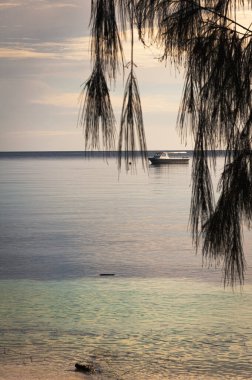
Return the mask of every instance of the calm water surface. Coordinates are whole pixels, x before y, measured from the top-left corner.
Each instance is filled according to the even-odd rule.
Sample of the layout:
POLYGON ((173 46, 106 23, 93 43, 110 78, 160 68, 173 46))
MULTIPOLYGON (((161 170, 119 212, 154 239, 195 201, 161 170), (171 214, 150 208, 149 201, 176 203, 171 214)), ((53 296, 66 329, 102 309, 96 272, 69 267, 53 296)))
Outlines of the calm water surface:
MULTIPOLYGON (((251 255, 252 239, 248 230, 244 229, 244 243, 247 260, 247 278, 243 292, 222 289, 220 268, 203 268, 200 255, 195 255, 188 229, 188 216, 190 205, 190 186, 191 164, 149 168, 149 174, 139 169, 137 175, 121 173, 119 180, 115 161, 111 158, 107 162, 99 158, 63 157, 0 159, 1 222, 0 273, 1 300, 0 309, 0 378, 4 379, 12 364, 13 379, 17 378, 17 371, 29 367, 41 369, 52 379, 52 369, 60 368, 65 374, 72 370, 76 361, 91 361, 100 372, 95 377, 105 379, 250 379, 252 371, 252 259, 251 255), (114 273, 115 277, 101 278, 99 273, 114 273)), ((223 160, 218 158, 218 169, 223 160)))

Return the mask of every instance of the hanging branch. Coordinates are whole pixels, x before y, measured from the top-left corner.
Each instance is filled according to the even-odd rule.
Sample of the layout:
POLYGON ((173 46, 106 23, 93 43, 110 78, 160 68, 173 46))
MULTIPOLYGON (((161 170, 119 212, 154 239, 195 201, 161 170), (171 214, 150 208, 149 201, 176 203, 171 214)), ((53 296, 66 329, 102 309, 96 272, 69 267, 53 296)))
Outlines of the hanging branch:
POLYGON ((147 159, 147 150, 142 116, 141 101, 139 96, 137 82, 133 71, 131 71, 128 78, 126 83, 122 109, 119 139, 118 148, 119 154, 119 158, 118 165, 120 170, 121 166, 122 157, 124 154, 126 169, 128 170, 131 164, 135 167, 136 161, 137 137, 139 144, 143 167, 147 166, 146 165, 147 159))
POLYGON ((241 166, 241 162, 239 158, 231 164, 227 166, 223 173, 220 185, 222 188, 222 192, 217 204, 215 211, 208 220, 203 229, 205 236, 203 248, 203 256, 210 262, 214 259, 216 263, 221 259, 223 260, 224 280, 224 284, 230 284, 233 286, 238 280, 241 285, 244 281, 244 275, 245 263, 242 245, 242 231, 239 199, 239 195, 237 192, 237 187, 241 188, 241 184, 237 185, 237 181, 243 177, 245 173, 240 173, 241 166))
POLYGON ((214 199, 212 183, 209 169, 207 159, 207 153, 204 147, 204 118, 200 123, 200 128, 197 135, 194 152, 193 158, 192 171, 192 191, 190 213, 190 222, 192 233, 193 240, 197 250, 199 243, 201 230, 204 225, 211 216, 214 210, 214 199))
POLYGON ((116 17, 115 2, 116 0, 92 0, 91 19, 90 19, 92 40, 91 47, 91 54, 94 62, 96 62, 98 56, 103 72, 107 74, 110 79, 115 79, 117 72, 123 64, 123 50, 118 30, 116 17))
POLYGON ((94 63, 93 72, 91 76, 85 84, 80 95, 80 109, 79 113, 78 124, 82 126, 84 130, 85 144, 85 149, 99 149, 101 142, 104 150, 113 150, 115 145, 115 119, 112 108, 107 84, 105 75, 107 74, 110 79, 115 79, 116 73, 119 67, 119 58, 123 61, 123 52, 116 21, 114 0, 93 0, 92 4, 90 24, 91 24, 92 38, 91 50, 94 63), (100 128, 102 136, 100 138, 100 128))
POLYGON ((84 129, 85 145, 85 150, 99 149, 101 142, 105 150, 108 151, 114 149, 115 137, 115 119, 110 100, 109 92, 99 59, 95 65, 91 76, 85 84, 80 95, 80 111, 79 113, 78 124, 82 125, 84 129), (100 136, 100 127, 102 134, 102 142, 100 136))
POLYGON ((237 132, 235 148, 232 152, 232 156, 226 159, 231 162, 226 164, 219 186, 221 193, 216 208, 214 212, 203 227, 203 232, 205 236, 203 248, 203 255, 207 261, 218 260, 223 259, 224 284, 233 286, 238 282, 243 285, 246 265, 242 242, 243 244, 242 225, 243 221, 248 221, 249 224, 252 220, 252 164, 251 141, 252 111, 250 118, 241 132, 237 132))
MULTIPOLYGON (((106 79, 114 80, 122 60, 122 46, 116 21, 116 14, 121 22, 122 35, 126 36, 128 21, 131 29, 131 59, 129 67, 130 71, 125 88, 121 118, 118 147, 119 151, 118 166, 120 170, 123 154, 127 170, 131 162, 135 165, 135 151, 138 146, 141 151, 142 163, 146 165, 146 146, 141 105, 137 82, 134 72, 133 46, 134 42, 134 21, 136 21, 139 37, 143 42, 146 35, 161 49, 161 59, 169 60, 178 67, 184 65, 186 73, 184 90, 177 122, 181 132, 185 138, 190 131, 195 141, 192 172, 192 194, 190 220, 194 242, 198 248, 199 237, 203 237, 203 257, 207 260, 223 263, 224 283, 233 285, 238 281, 242 284, 244 280, 245 263, 242 245, 242 223, 246 222, 250 227, 252 220, 252 173, 251 142, 252 110, 251 73, 252 51, 252 29, 238 23, 236 19, 236 7, 245 5, 245 0, 92 0, 92 17, 91 15, 93 72, 83 89, 79 122, 84 127, 86 148, 98 148, 100 139, 107 150, 112 148, 115 135, 115 121, 110 101, 106 79), (225 164, 219 187, 220 195, 215 209, 209 167, 209 162, 215 165, 214 154, 210 161, 207 154, 208 150, 214 151, 223 147, 226 149, 225 164), (98 135, 101 124, 102 138, 98 135)), ((246 2, 252 6, 252 1, 246 2)))
POLYGON ((234 286, 238 281, 241 285, 244 281, 245 262, 242 244, 242 224, 244 220, 250 223, 252 219, 251 172, 251 142, 247 136, 251 136, 250 128, 251 124, 251 70, 248 63, 251 58, 251 49, 246 41, 246 36, 241 37, 234 31, 209 24, 204 26, 204 36, 197 38, 193 42, 188 60, 186 82, 178 122, 184 136, 189 127, 195 138, 195 145, 192 170, 192 192, 190 217, 193 239, 197 249, 201 235, 203 239, 203 256, 206 262, 223 263, 224 284, 234 286), (207 150, 213 151, 223 144, 227 146, 226 163, 219 188, 221 192, 216 208, 213 207, 213 194, 209 169, 207 163, 207 150), (246 128, 242 127, 246 120, 246 128))
POLYGON ((147 164, 147 150, 142 113, 141 102, 136 78, 134 74, 134 53, 133 49, 134 45, 134 11, 133 4, 131 4, 130 23, 131 21, 131 52, 130 71, 125 88, 121 118, 118 148, 119 153, 118 164, 119 169, 121 169, 121 163, 123 154, 124 154, 126 169, 127 171, 131 165, 132 170, 136 164, 136 159, 137 137, 138 139, 143 168, 145 168, 147 164))
POLYGON ((132 0, 114 0, 116 1, 118 17, 119 18, 120 28, 125 38, 126 38, 126 34, 128 21, 130 18, 130 10, 131 8, 130 3, 132 3, 132 0))

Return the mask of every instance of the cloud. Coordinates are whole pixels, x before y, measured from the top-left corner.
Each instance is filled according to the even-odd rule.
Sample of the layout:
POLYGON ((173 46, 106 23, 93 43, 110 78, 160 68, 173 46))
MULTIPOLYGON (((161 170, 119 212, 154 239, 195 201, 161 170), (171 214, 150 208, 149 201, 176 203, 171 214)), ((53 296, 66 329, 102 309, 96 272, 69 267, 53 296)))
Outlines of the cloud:
MULTIPOLYGON (((78 37, 68 38, 56 41, 48 41, 42 42, 28 38, 23 38, 19 43, 7 42, 0 47, 0 58, 20 59, 33 58, 60 59, 77 61, 81 61, 85 60, 90 61, 91 56, 90 51, 91 38, 88 36, 82 36, 78 37)), ((149 48, 144 48, 141 42, 136 42, 134 49, 135 62, 139 68, 152 68, 160 67, 160 63, 157 58, 158 56, 158 51, 155 47, 149 48)), ((124 44, 125 61, 127 62, 130 56, 130 43, 126 41, 124 44)))
POLYGON ((80 5, 78 1, 60 1, 42 0, 38 0, 34 1, 34 0, 13 1, 11 1, 11 0, 9 1, 1 2, 0 5, 0 9, 4 9, 20 7, 31 7, 35 9, 42 9, 55 8, 53 9, 62 8, 76 8, 80 5))
POLYGON ((51 53, 40 52, 38 51, 21 49, 9 48, 0 48, 0 58, 13 59, 19 59, 38 58, 47 58, 54 59, 57 57, 51 53))
MULTIPOLYGON (((162 94, 146 95, 146 92, 145 94, 141 96, 141 102, 144 115, 145 114, 155 113, 156 114, 161 114, 176 113, 177 115, 179 104, 179 99, 170 99, 170 96, 166 94, 162 94)), ((113 97, 111 94, 111 98, 112 104, 115 110, 120 111, 122 106, 122 97, 118 96, 113 97)))
POLYGON ((27 58, 36 59, 36 58, 43 59, 57 59, 64 60, 81 61, 90 59, 89 50, 89 37, 75 37, 77 38, 66 39, 61 41, 49 42, 34 42, 34 40, 28 39, 24 39, 22 44, 12 43, 6 44, 2 44, 3 47, 0 47, 0 58, 11 59, 29 59, 27 58))
POLYGON ((54 130, 41 129, 37 130, 33 129, 24 129, 21 131, 16 131, 18 130, 13 131, 9 131, 8 133, 14 135, 29 135, 37 137, 43 137, 62 136, 67 136, 71 135, 76 134, 76 132, 73 128, 73 126, 69 127, 69 129, 64 130, 62 129, 58 130, 54 129, 54 130))
POLYGON ((42 2, 44 3, 40 5, 44 8, 76 8, 79 6, 75 3, 63 2, 53 3, 50 1, 46 2, 42 2))
POLYGON ((76 0, 3 0, 3 2, 0 1, 0 8, 1 48, 4 43, 6 47, 12 47, 7 45, 13 42, 21 44, 26 39, 35 40, 41 42, 48 42, 63 41, 69 38, 80 37, 84 35, 88 35, 88 27, 90 12, 90 1, 76 0))
POLYGON ((147 96, 143 96, 142 98, 142 102, 143 112, 146 113, 159 113, 157 114, 163 113, 168 114, 173 113, 177 114, 179 105, 178 100, 171 100, 166 96, 163 94, 164 95, 147 96))
POLYGON ((22 4, 15 2, 2 2, 4 3, 0 3, 0 10, 11 8, 14 8, 19 6, 22 4))
POLYGON ((51 47, 51 49, 53 49, 57 50, 59 55, 64 59, 69 60, 90 60, 90 38, 88 37, 83 36, 81 37, 69 38, 59 43, 46 43, 45 42, 44 47, 51 47))
POLYGON ((80 94, 76 93, 71 93, 69 92, 67 93, 54 94, 46 95, 31 102, 34 104, 44 105, 49 106, 47 105, 58 107, 71 108, 75 108, 79 106, 78 99, 80 94))

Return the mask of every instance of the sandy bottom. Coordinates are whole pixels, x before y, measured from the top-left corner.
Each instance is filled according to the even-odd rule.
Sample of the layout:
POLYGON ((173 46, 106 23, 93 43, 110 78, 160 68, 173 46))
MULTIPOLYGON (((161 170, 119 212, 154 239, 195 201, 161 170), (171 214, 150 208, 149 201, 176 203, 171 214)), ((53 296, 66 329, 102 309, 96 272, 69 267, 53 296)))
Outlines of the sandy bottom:
POLYGON ((97 377, 90 375, 84 375, 83 373, 77 372, 72 369, 53 368, 45 366, 19 365, 15 365, 5 364, 0 366, 0 380, 86 380, 97 379, 97 377))
MULTIPOLYGON (((61 366, 43 365, 33 363, 35 364, 15 364, 17 365, 3 364, 0 365, 0 380, 112 380, 111 376, 105 376, 102 374, 91 374, 86 375, 80 372, 75 371, 74 368, 62 368, 61 366)), ((137 380, 210 380, 238 380, 245 379, 244 377, 230 376, 216 376, 189 374, 166 375, 166 376, 159 374, 149 376, 141 375, 137 377, 137 380)), ((131 377, 130 375, 122 378, 129 380, 136 379, 136 377, 131 377)), ((113 379, 118 379, 118 376, 113 376, 113 379)))

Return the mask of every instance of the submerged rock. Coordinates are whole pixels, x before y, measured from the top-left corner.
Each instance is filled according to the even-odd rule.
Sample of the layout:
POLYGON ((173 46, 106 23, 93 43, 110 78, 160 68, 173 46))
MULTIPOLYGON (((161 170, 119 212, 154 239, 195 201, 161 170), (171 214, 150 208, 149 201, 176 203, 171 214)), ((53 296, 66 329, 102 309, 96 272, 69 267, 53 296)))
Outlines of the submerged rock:
POLYGON ((94 367, 92 365, 82 364, 76 363, 75 366, 76 371, 79 371, 85 373, 93 373, 94 371, 94 367))

